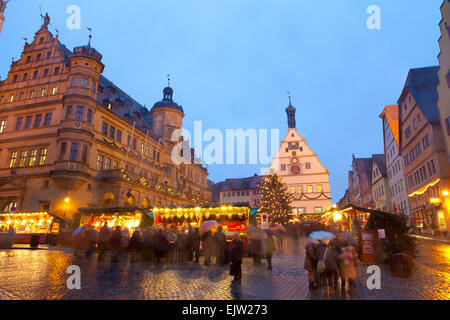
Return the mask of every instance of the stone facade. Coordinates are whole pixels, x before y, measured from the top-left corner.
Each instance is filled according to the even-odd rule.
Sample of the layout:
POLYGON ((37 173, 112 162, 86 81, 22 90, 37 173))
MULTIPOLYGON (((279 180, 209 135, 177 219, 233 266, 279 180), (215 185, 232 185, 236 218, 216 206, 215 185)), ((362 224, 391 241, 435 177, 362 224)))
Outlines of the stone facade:
POLYGON ((289 129, 287 134, 281 143, 281 145, 276 155, 273 159, 269 171, 278 173, 291 192, 293 197, 292 207, 295 215, 321 213, 328 209, 331 205, 331 197, 329 177, 329 171, 320 161, 317 154, 310 149, 304 137, 300 136, 296 128, 295 113, 296 111, 291 102, 286 110, 289 129))
MULTIPOLYGON (((32 43, 26 44, 19 60, 12 63, 8 76, 0 85, 0 211, 7 211, 14 207, 16 211, 35 211, 44 210, 69 218, 81 207, 134 205, 142 207, 194 204, 211 201, 211 194, 207 182, 208 171, 200 165, 187 163, 176 165, 172 158, 172 151, 177 142, 170 141, 170 133, 175 129, 182 127, 183 109, 172 100, 173 89, 165 87, 163 100, 157 103, 150 112, 103 76, 102 55, 89 45, 75 48, 72 52, 47 30, 51 19, 47 15, 42 26, 37 32, 32 43)), ((194 152, 189 148, 183 158, 190 157, 194 152)))
POLYGON ((372 197, 372 158, 356 158, 353 154, 352 166, 352 170, 348 173, 349 183, 349 193, 350 201, 352 205, 361 207, 370 208, 374 208, 375 204, 372 197))
POLYGON ((450 3, 448 0, 444 0, 441 7, 442 19, 439 25, 441 31, 441 35, 439 40, 440 52, 438 57, 440 66, 439 75, 438 98, 438 107, 440 115, 442 132, 446 144, 447 150, 448 161, 450 164, 450 3))
POLYGON ((408 196, 404 174, 404 164, 400 152, 400 136, 399 109, 398 105, 392 105, 390 106, 386 106, 380 116, 382 120, 384 144, 384 151, 389 188, 389 192, 392 200, 391 204, 388 208, 388 212, 401 213, 410 215, 408 196))
POLYGON ((252 208, 258 208, 259 206, 260 196, 258 192, 258 186, 262 181, 265 177, 256 175, 252 177, 233 179, 228 179, 213 186, 213 198, 218 199, 216 200, 222 204, 230 205, 243 204, 248 204, 252 208))
POLYGON ((377 154, 372 156, 372 197, 375 203, 375 208, 382 211, 386 212, 390 211, 392 207, 392 203, 389 188, 388 178, 386 170, 386 165, 384 157, 384 154, 377 154))
POLYGON ((439 83, 438 74, 439 67, 429 67, 410 70, 402 93, 398 102, 400 109, 400 137, 401 153, 404 166, 404 173, 407 186, 410 208, 418 226, 428 232, 434 232, 438 229, 443 232, 449 230, 450 224, 450 218, 446 209, 444 192, 449 189, 450 168, 446 151, 437 104, 437 87, 439 83))

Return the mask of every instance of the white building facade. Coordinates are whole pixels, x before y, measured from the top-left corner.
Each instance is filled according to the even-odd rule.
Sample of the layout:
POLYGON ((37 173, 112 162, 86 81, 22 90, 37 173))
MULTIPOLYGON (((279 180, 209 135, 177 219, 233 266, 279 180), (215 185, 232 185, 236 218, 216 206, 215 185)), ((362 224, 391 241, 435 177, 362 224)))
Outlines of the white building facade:
POLYGON ((391 204, 387 209, 391 212, 396 213, 402 213, 410 216, 410 210, 402 159, 399 148, 400 130, 399 113, 399 109, 398 105, 393 105, 391 106, 386 106, 380 117, 382 120, 383 126, 384 150, 389 188, 388 192, 390 192, 391 204))
POLYGON ((288 118, 289 131, 281 143, 281 145, 271 164, 270 171, 275 172, 282 177, 283 182, 288 185, 288 188, 294 199, 291 205, 293 208, 293 215, 312 214, 317 214, 322 213, 331 206, 331 197, 329 177, 329 171, 319 160, 317 154, 311 150, 306 141, 297 131, 296 127, 295 114, 296 110, 290 103, 286 111, 288 118))

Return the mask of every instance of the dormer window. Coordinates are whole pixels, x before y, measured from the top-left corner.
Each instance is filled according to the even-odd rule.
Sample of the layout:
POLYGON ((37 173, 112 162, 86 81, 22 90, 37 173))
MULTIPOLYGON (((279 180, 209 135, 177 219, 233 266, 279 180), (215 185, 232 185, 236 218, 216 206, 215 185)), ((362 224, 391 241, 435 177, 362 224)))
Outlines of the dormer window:
POLYGON ((14 75, 13 79, 13 83, 16 83, 18 79, 18 75, 14 75))
POLYGON ((41 37, 39 41, 39 44, 42 44, 44 42, 45 38, 43 37, 41 37))
POLYGON ((27 63, 31 62, 31 56, 27 56, 26 63, 27 63))
POLYGON ((52 58, 51 57, 52 52, 50 50, 48 53, 47 51, 47 55, 46 58, 48 59, 52 58))
POLYGON ((36 58, 36 61, 40 61, 41 59, 41 54, 38 54, 36 58))

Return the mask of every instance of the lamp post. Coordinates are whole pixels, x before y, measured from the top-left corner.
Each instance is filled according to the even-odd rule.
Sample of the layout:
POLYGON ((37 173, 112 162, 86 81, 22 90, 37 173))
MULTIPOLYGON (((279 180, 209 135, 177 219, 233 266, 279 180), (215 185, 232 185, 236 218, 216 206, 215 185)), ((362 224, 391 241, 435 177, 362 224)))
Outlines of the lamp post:
POLYGON ((64 214, 64 218, 66 218, 67 207, 70 201, 70 198, 68 197, 67 196, 64 200, 65 205, 63 206, 65 207, 64 214))

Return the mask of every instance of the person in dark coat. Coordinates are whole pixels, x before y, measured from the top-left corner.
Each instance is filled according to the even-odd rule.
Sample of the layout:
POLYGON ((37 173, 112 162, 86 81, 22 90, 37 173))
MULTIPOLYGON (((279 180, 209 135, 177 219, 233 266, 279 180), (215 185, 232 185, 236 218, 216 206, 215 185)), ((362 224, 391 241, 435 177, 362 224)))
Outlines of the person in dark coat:
POLYGON ((313 290, 317 288, 316 283, 317 260, 316 259, 316 248, 319 244, 319 242, 317 241, 311 241, 306 245, 305 249, 306 253, 305 256, 304 269, 308 271, 309 277, 309 286, 310 290, 313 290))
POLYGON ((86 256, 91 256, 95 251, 97 244, 97 238, 98 234, 94 227, 92 226, 91 226, 87 229, 86 233, 86 237, 88 246, 88 250, 86 252, 86 256))
POLYGON ((225 260, 225 249, 227 245, 227 242, 226 237, 222 230, 223 230, 222 226, 220 226, 214 236, 215 240, 216 256, 216 264, 219 265, 223 266, 225 263, 224 258, 225 260))
POLYGON ((143 240, 144 241, 143 248, 143 259, 146 263, 147 262, 151 261, 153 247, 154 241, 154 234, 150 227, 147 227, 145 233, 144 231, 143 240))
POLYGON ((108 226, 106 222, 105 222, 102 228, 100 229, 98 237, 98 245, 99 251, 98 260, 101 261, 105 258, 104 257, 105 253, 108 248, 109 240, 111 236, 112 231, 111 230, 108 226))
POLYGON ((335 281, 339 272, 338 263, 338 258, 339 254, 333 242, 331 245, 329 240, 322 240, 316 249, 316 260, 318 261, 323 259, 325 264, 325 269, 320 276, 321 276, 321 282, 324 286, 324 292, 331 294, 335 294, 337 287, 337 283, 334 283, 334 279, 335 281))
POLYGON ((133 256, 132 261, 138 262, 142 260, 142 253, 144 245, 144 242, 140 228, 136 228, 132 235, 132 236, 130 240, 130 246, 133 256))
POLYGON ((214 242, 213 236, 210 230, 208 230, 208 231, 204 233, 201 240, 202 240, 203 246, 205 249, 205 260, 204 264, 208 266, 211 262, 211 257, 214 244, 213 242, 214 242))
POLYGON ((195 228, 193 235, 192 242, 194 254, 194 263, 199 263, 200 251, 200 245, 201 239, 199 231, 199 228, 195 228))
POLYGON ((112 250, 111 261, 112 262, 118 262, 118 256, 121 249, 122 234, 121 227, 117 226, 110 239, 110 246, 112 250))
POLYGON ((159 230, 157 234, 155 248, 156 263, 159 263, 161 258, 167 256, 168 251, 170 247, 169 241, 168 241, 166 236, 163 232, 162 230, 159 230))
POLYGON ((233 240, 231 244, 231 251, 230 255, 231 261, 230 274, 234 276, 234 280, 231 282, 240 284, 242 279, 242 268, 243 246, 243 240, 239 238, 239 233, 236 232, 234 235, 233 240))

